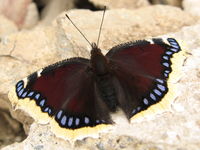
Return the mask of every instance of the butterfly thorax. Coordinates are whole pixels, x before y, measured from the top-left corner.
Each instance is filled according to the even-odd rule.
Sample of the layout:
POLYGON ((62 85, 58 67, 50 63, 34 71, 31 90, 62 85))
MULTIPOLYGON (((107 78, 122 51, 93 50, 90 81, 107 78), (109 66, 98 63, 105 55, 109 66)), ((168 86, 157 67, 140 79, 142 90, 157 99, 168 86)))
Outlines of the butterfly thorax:
POLYGON ((117 97, 113 83, 113 79, 109 63, 109 60, 102 54, 100 49, 98 48, 96 44, 93 44, 92 47, 91 55, 91 59, 90 61, 93 74, 95 78, 96 84, 99 94, 110 110, 114 112, 115 110, 116 112, 117 104, 117 97))
POLYGON ((109 66, 108 68, 109 64, 108 59, 102 54, 100 49, 99 49, 95 43, 93 43, 92 46, 91 55, 91 59, 90 61, 93 72, 98 75, 103 75, 108 73, 109 71, 109 66))

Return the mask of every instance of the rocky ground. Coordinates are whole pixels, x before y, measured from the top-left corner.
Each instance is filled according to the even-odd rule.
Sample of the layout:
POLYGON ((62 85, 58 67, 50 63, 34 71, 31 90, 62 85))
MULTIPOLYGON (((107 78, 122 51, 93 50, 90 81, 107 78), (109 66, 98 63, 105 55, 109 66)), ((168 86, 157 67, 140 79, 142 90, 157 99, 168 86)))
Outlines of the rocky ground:
POLYGON ((87 1, 61 0, 54 0, 50 1, 44 0, 0 0, 0 147, 3 150, 50 150, 78 149, 89 150, 105 150, 110 149, 114 150, 123 149, 130 150, 134 149, 139 150, 200 150, 200 55, 200 15, 199 11, 200 7, 200 0, 166 0, 162 1, 156 0, 117 0, 103 1, 91 0, 87 1), (117 126, 111 131, 106 133, 102 133, 99 138, 87 138, 76 142, 71 145, 70 142, 57 137, 51 131, 49 125, 40 124, 22 110, 17 110, 12 106, 8 97, 8 91, 19 80, 25 77, 31 73, 43 67, 63 59, 78 56, 89 58, 90 47, 88 44, 66 18, 65 15, 66 12, 87 37, 89 41, 96 41, 99 29, 99 25, 102 15, 102 9, 105 4, 108 8, 105 18, 99 46, 106 53, 108 49, 123 42, 155 37, 173 37, 182 43, 181 48, 187 50, 187 58, 182 67, 183 76, 177 83, 179 90, 179 96, 170 104, 170 108, 162 113, 157 114, 151 119, 144 118, 126 126, 117 126))

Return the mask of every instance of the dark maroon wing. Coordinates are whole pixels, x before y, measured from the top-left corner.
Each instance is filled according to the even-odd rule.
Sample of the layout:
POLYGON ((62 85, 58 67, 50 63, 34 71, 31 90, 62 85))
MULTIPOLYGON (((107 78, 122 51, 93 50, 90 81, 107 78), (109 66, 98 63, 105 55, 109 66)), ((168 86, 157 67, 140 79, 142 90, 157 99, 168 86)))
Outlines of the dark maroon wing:
POLYGON ((115 87, 118 89, 118 93, 124 93, 119 100, 119 104, 126 114, 129 119, 138 112, 146 109, 150 106, 160 101, 168 91, 167 82, 168 77, 172 70, 171 67, 171 63, 170 58, 171 60, 173 54, 180 51, 180 47, 176 40, 171 38, 168 38, 169 45, 163 42, 162 39, 153 39, 151 42, 143 40, 143 41, 132 42, 117 46, 111 49, 106 55, 109 59, 112 66, 112 70, 117 79, 121 86, 115 87))
POLYGON ((28 97, 32 100, 35 100, 37 105, 41 108, 42 112, 47 113, 51 116, 54 116, 59 125, 66 128, 74 129, 87 126, 95 126, 102 123, 107 124, 111 123, 111 121, 108 112, 102 103, 96 95, 95 87, 93 79, 88 68, 89 64, 89 60, 81 58, 72 58, 49 66, 38 72, 31 74, 27 79, 27 85, 24 81, 19 81, 16 86, 17 96, 21 99, 28 97))

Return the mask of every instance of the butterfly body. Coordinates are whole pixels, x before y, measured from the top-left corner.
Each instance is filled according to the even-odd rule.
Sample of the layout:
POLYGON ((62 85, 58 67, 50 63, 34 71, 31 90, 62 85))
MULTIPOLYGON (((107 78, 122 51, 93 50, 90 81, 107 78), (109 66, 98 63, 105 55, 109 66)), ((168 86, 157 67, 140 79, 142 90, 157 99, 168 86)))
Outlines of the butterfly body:
POLYGON ((108 108, 109 109, 113 112, 115 112, 117 107, 117 97, 115 88, 113 84, 113 76, 111 68, 109 63, 109 59, 101 53, 101 50, 95 45, 97 44, 93 44, 92 46, 90 64, 91 64, 91 68, 94 80, 95 81, 93 86, 96 88, 96 92, 100 92, 98 94, 100 97, 105 103, 108 108))

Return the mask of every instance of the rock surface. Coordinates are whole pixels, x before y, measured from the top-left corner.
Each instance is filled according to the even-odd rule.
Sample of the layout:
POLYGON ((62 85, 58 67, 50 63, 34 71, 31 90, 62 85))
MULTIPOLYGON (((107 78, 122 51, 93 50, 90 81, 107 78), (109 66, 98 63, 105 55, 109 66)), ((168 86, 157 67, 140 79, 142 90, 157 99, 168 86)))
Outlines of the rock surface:
POLYGON ((73 8, 75 7, 74 0, 52 0, 50 1, 49 1, 43 10, 41 14, 42 22, 44 24, 50 24, 57 16, 58 15, 62 12, 73 8))
MULTIPOLYGON (((50 126, 38 124, 21 110, 13 112, 14 108, 9 108, 13 115, 24 124, 28 136, 22 143, 15 143, 9 146, 3 148, 3 150, 16 150, 27 149, 31 150, 40 149, 66 149, 98 149, 134 149, 138 150, 143 149, 167 150, 188 149, 197 150, 200 146, 200 135, 195 133, 200 133, 199 106, 200 108, 200 71, 198 66, 200 65, 200 34, 199 36, 200 25, 193 25, 197 22, 196 18, 184 12, 179 9, 167 6, 152 6, 131 11, 123 9, 115 10, 108 10, 104 22, 100 44, 100 48, 107 49, 117 44, 123 42, 157 36, 171 32, 171 34, 166 36, 173 36, 179 41, 185 43, 181 48, 188 50, 189 55, 182 69, 184 75, 178 84, 181 94, 171 105, 171 110, 164 112, 166 113, 156 115, 150 120, 144 118, 142 121, 137 121, 126 126, 117 126, 112 132, 101 134, 101 138, 97 139, 88 138, 84 140, 76 142, 73 147, 70 143, 57 137, 50 132, 50 126)), ((77 56, 89 57, 89 52, 90 48, 86 42, 62 14, 55 21, 52 26, 39 26, 30 31, 25 30, 2 37, 0 44, 0 68, 4 68, 0 70, 0 97, 0 101, 10 104, 7 98, 8 89, 12 86, 19 80, 36 70, 47 65, 62 59, 77 56), (38 34, 40 38, 38 41, 38 34)), ((88 37, 89 41, 96 41, 100 21, 103 12, 93 12, 85 10, 74 10, 67 13, 85 35, 88 37)))
POLYGON ((191 0, 193 1, 189 0, 183 0, 183 7, 185 11, 190 13, 196 16, 200 16, 199 9, 200 11, 200 5, 199 0, 191 0))
POLYGON ((30 3, 27 8, 27 11, 26 16, 23 23, 22 28, 26 28, 26 29, 34 27, 38 22, 39 20, 39 14, 35 3, 30 3))
POLYGON ((35 19, 35 15, 31 15, 29 14, 33 14, 37 13, 37 10, 32 6, 35 4, 31 3, 31 0, 0 0, 0 14, 2 14, 14 22, 17 26, 17 27, 22 28, 26 23, 26 27, 32 27, 38 20, 35 19), (27 15, 29 18, 29 22, 25 22, 27 19, 27 15), (31 18, 30 20, 30 16, 33 16, 32 20, 31 18))
MULTIPOLYGON (((178 31, 181 27, 190 25, 196 23, 196 18, 183 12, 181 9, 173 7, 157 5, 158 6, 154 6, 146 7, 134 10, 120 9, 111 10, 106 12, 103 28, 100 41, 100 48, 104 49, 108 49, 120 43, 129 41, 133 40, 137 40, 150 37, 164 34, 172 32, 178 31), (173 15, 176 14, 176 16, 173 15)), ((93 42, 97 41, 97 35, 102 15, 102 13, 96 12, 91 13, 90 11, 78 10, 73 10, 68 12, 68 14, 89 40, 93 42), (80 18, 78 14, 84 14, 85 15, 80 18), (98 21, 92 21, 96 19, 98 21)), ((64 14, 61 16, 63 25, 70 39, 76 42, 76 45, 83 47, 86 43, 77 31, 65 17, 63 18, 64 14)))
POLYGON ((8 20, 5 16, 1 15, 0 16, 0 21, 1 19, 0 28, 0 38, 10 34, 18 31, 17 27, 12 21, 8 20))

